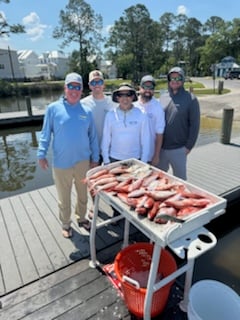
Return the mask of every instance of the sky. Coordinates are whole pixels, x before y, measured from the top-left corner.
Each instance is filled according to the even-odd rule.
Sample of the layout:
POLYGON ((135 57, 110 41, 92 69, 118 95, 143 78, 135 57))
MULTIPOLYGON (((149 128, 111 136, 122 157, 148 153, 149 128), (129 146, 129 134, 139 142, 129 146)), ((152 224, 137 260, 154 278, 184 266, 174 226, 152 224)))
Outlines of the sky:
MULTIPOLYGON (((15 24, 19 23, 24 25, 26 30, 26 34, 12 35, 6 38, 0 38, 0 48, 15 50, 32 50, 38 54, 48 51, 57 50, 61 50, 60 46, 61 41, 52 38, 52 34, 55 27, 59 25, 59 18, 60 10, 64 10, 69 0, 10 0, 10 4, 5 4, 0 1, 0 13, 5 16, 9 24, 15 24)), ((166 12, 170 12, 175 15, 180 14, 184 14, 189 18, 195 18, 204 23, 212 16, 216 16, 220 17, 226 21, 230 21, 235 18, 239 18, 240 6, 240 1, 236 0, 217 0, 213 1, 209 0, 146 0, 142 1, 126 0, 85 0, 91 7, 95 14, 100 14, 103 19, 103 35, 107 37, 109 28, 123 15, 125 10, 140 3, 144 5, 148 10, 152 19, 156 21, 166 12)), ((77 48, 77 44, 70 44, 62 50, 67 55, 77 48)))

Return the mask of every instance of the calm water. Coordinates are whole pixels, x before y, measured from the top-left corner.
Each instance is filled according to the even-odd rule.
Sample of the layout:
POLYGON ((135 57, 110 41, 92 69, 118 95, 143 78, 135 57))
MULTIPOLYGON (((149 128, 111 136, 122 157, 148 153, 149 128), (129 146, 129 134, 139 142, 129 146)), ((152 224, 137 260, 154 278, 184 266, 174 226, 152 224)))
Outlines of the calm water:
MULTIPOLYGON (((1 130, 0 133, 0 186, 0 199, 46 186, 52 184, 53 182, 50 170, 45 171, 40 169, 37 163, 36 155, 39 136, 41 128, 39 127, 30 127, 26 128, 22 128, 10 130, 1 130)), ((49 152, 49 161, 51 161, 51 152, 49 152)))
MULTIPOLYGON (((26 109, 26 99, 25 97, 21 97, 15 98, 17 97, 10 97, 12 98, 7 98, 5 99, 1 98, 0 101, 0 113, 12 112, 21 111, 25 111, 26 109)), ((62 91, 60 91, 56 93, 56 92, 50 93, 52 92, 45 93, 42 95, 35 96, 31 97, 31 102, 32 106, 38 109, 43 110, 45 109, 47 105, 53 101, 57 100, 62 94, 62 91)))
MULTIPOLYGON (((0 181, 0 199, 6 197, 29 191, 53 184, 51 169, 45 171, 41 170, 37 164, 36 154, 39 136, 41 127, 29 127, 25 128, 12 129, 4 130, 0 130, 0 172, 1 176, 0 181)), ((221 127, 221 120, 217 119, 213 119, 203 118, 201 121, 201 128, 199 137, 197 142, 197 146, 217 141, 220 141, 221 127)), ((233 126, 231 138, 233 138, 240 134, 240 123, 236 122, 233 126)), ((51 163, 51 150, 50 148, 48 158, 51 163)))

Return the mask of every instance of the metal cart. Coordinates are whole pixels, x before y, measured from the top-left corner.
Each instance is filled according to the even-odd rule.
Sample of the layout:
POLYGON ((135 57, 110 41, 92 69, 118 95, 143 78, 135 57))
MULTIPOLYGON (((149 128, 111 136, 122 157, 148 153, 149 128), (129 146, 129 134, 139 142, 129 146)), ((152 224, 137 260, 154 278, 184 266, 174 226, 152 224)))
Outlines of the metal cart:
MULTIPOLYGON (((225 212, 226 204, 226 200, 199 188, 184 181, 184 184, 191 190, 205 195, 212 200, 213 204, 188 217, 184 223, 170 223, 163 225, 150 221, 147 217, 141 218, 119 199, 110 193, 101 191, 96 194, 95 201, 94 216, 92 222, 92 226, 90 234, 90 249, 91 257, 90 266, 95 267, 99 264, 96 257, 95 237, 98 229, 114 221, 125 218, 124 234, 123 243, 123 248, 128 245, 130 223, 133 225, 153 242, 154 246, 145 299, 144 304, 144 320, 151 320, 151 303, 154 292, 158 290, 166 284, 184 273, 185 273, 184 297, 180 304, 180 308, 186 312, 187 310, 189 290, 191 286, 195 260, 196 258, 212 248, 216 245, 217 241, 216 237, 203 226, 212 220, 225 212), (178 257, 187 259, 187 263, 170 275, 155 283, 156 276, 162 248, 168 246, 178 257), (100 199, 120 212, 120 216, 108 219, 97 223, 99 203, 100 199)), ((145 164, 140 161, 133 159, 128 159, 135 163, 144 166, 145 164)), ((87 173, 90 175, 98 169, 92 169, 87 173)), ((166 174, 172 180, 180 180, 170 175, 166 174)), ((107 165, 111 167, 119 165, 118 163, 107 165)))

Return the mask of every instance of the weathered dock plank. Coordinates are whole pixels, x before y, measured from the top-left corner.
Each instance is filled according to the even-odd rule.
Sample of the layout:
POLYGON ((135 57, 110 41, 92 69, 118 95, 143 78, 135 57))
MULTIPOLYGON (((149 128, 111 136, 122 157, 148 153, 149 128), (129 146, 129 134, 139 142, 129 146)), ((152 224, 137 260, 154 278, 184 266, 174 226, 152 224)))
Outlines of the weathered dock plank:
POLYGON ((188 157, 188 181, 197 186, 215 194, 224 196, 229 201, 233 200, 231 196, 233 189, 240 190, 239 174, 240 170, 240 138, 234 138, 231 144, 227 144, 225 145, 218 142, 213 143, 198 147, 192 150, 188 157))
MULTIPOLYGON (((51 186, 0 200, 0 207, 1 211, 0 228, 1 269, 0 278, 0 297, 23 286, 46 276, 81 259, 88 257, 90 253, 89 246, 89 233, 82 228, 78 227, 75 219, 73 215, 73 237, 69 240, 62 237, 61 232, 61 224, 58 217, 58 210, 56 192, 55 186, 51 186)), ((120 224, 119 226, 110 226, 100 229, 96 239, 97 243, 97 250, 101 250, 121 240, 123 236, 123 229, 120 224)), ((101 211, 99 219, 104 218, 108 214, 101 211)), ((73 189, 73 196, 72 207, 74 211, 74 203, 75 193, 73 189)), ((136 228, 131 228, 130 233, 136 232, 136 228)), ((111 208, 105 208, 109 213, 111 215, 111 208)))
POLYGON ((7 227, 7 222, 5 219, 5 215, 10 216, 12 215, 12 209, 9 205, 9 202, 6 198, 1 201, 0 213, 1 211, 0 220, 0 263, 1 269, 0 294, 3 295, 8 292, 22 286, 23 282, 16 262, 15 256, 13 253, 13 249, 10 236, 9 231, 7 227))
POLYGON ((97 315, 101 316, 105 316, 105 319, 113 319, 114 312, 123 314, 125 319, 131 319, 122 299, 118 296, 117 292, 110 284, 107 278, 100 272, 96 269, 92 269, 88 267, 88 260, 83 260, 54 274, 47 277, 47 279, 42 279, 35 283, 28 285, 28 287, 20 289, 18 293, 14 293, 2 300, 3 308, 0 312, 0 319, 9 319, 13 320, 22 319, 28 320, 32 319, 36 320, 45 319, 97 319, 97 315))

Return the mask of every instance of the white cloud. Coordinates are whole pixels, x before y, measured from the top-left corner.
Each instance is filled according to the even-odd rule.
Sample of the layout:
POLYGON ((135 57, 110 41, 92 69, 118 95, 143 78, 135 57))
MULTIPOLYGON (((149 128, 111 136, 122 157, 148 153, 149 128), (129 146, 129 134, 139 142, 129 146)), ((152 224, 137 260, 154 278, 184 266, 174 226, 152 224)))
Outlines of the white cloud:
POLYGON ((177 11, 177 15, 182 14, 183 15, 187 15, 188 14, 188 10, 184 5, 180 5, 179 7, 178 5, 177 11))
POLYGON ((29 15, 25 16, 22 20, 23 25, 24 25, 26 30, 26 34, 29 36, 30 40, 34 42, 38 40, 43 38, 44 34, 45 31, 48 26, 41 23, 39 16, 34 12, 31 12, 29 15))
POLYGON ((111 29, 113 26, 114 25, 108 25, 105 27, 106 33, 109 33, 111 29))

